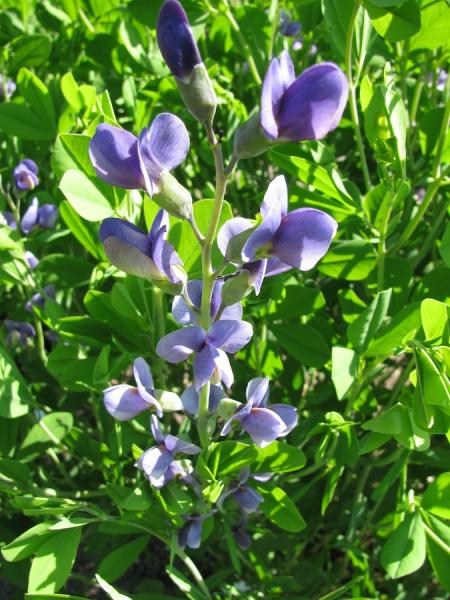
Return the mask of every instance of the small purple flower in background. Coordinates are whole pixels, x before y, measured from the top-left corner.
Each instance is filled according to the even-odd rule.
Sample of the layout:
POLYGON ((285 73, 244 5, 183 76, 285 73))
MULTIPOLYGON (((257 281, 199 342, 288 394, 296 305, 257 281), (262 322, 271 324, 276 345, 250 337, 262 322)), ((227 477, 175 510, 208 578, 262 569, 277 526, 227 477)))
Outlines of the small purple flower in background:
POLYGON ((5 211, 1 213, 1 214, 4 220, 4 224, 13 230, 17 230, 17 224, 14 216, 12 212, 10 211, 5 211))
POLYGON ((156 350, 159 355, 170 363, 178 363, 184 361, 191 355, 195 353, 194 364, 194 384, 197 391, 217 374, 213 383, 222 380, 226 387, 230 387, 235 379, 226 353, 234 354, 248 343, 253 333, 252 327, 249 322, 238 320, 219 320, 211 326, 207 332, 199 326, 189 326, 164 336, 158 343, 156 350))
POLYGON ((348 84, 346 76, 338 66, 329 62, 320 63, 309 68, 296 78, 293 65, 288 53, 284 51, 280 57, 272 60, 263 83, 261 102, 261 126, 268 139, 297 141, 306 140, 318 140, 324 137, 338 125, 344 111, 348 96, 348 84))
POLYGON ((24 234, 28 234, 37 226, 48 229, 54 227, 59 215, 58 206, 51 204, 45 204, 39 207, 39 202, 37 197, 33 197, 31 202, 24 214, 21 220, 21 228, 24 234))
POLYGON ((131 133, 121 128, 104 123, 98 126, 89 146, 89 155, 98 177, 110 184, 125 189, 146 189, 150 196, 157 193, 159 189, 158 184, 163 173, 172 170, 185 160, 190 144, 188 132, 183 122, 177 117, 170 113, 162 113, 157 116, 148 128, 143 129, 138 139, 131 133))
POLYGON ((201 544, 202 522, 206 518, 198 515, 193 515, 188 517, 187 521, 180 530, 178 534, 178 544, 181 549, 188 547, 192 549, 198 549, 201 544))
MULTIPOLYGON (((177 323, 184 325, 198 324, 198 313, 194 312, 188 305, 182 295, 180 295, 175 297, 172 306, 172 313, 174 318, 177 323)), ((202 291, 203 285, 201 280, 190 280, 186 286, 186 293, 191 303, 195 309, 199 310, 201 305, 202 291)), ((220 309, 222 300, 221 293, 224 282, 218 279, 214 284, 211 300, 211 311, 210 316, 213 322, 216 318, 220 309)), ((220 315, 220 319, 231 320, 240 320, 243 312, 240 302, 229 306, 224 308, 220 315)))
POLYGON ((261 503, 264 499, 258 492, 247 483, 250 476, 250 470, 248 467, 241 470, 239 476, 239 480, 236 482, 232 482, 231 487, 227 490, 223 492, 218 502, 220 507, 222 505, 225 499, 230 497, 234 499, 245 514, 250 514, 256 511, 261 503))
POLYGON ((26 250, 24 254, 25 259, 28 265, 31 270, 35 269, 39 263, 39 259, 30 251, 26 250))
POLYGON ((255 227, 255 221, 238 217, 230 220, 224 224, 219 232, 217 242, 222 254, 236 264, 245 264, 244 268, 249 270, 251 275, 250 281, 258 294, 264 277, 275 275, 293 268, 305 271, 313 268, 326 253, 337 230, 337 223, 333 218, 320 210, 309 208, 300 208, 288 213, 288 195, 286 182, 284 176, 278 176, 270 184, 261 205, 261 213, 262 219, 259 225, 255 227))
POLYGON ((14 179, 16 187, 20 190, 26 190, 33 189, 39 184, 39 180, 37 176, 39 170, 36 164, 33 160, 29 159, 24 159, 16 166, 13 172, 14 179))
POLYGON ((301 23, 299 22, 293 21, 289 15, 286 11, 282 10, 280 16, 279 30, 282 35, 288 37, 295 37, 300 33, 301 29, 301 23))
POLYGON ((158 19, 157 28, 157 38, 159 47, 162 55, 167 65, 174 76, 178 79, 188 82, 196 65, 203 63, 186 14, 180 3, 176 0, 166 0, 161 8, 158 19))
MULTIPOLYGON (((190 477, 187 472, 183 468, 178 461, 172 461, 167 469, 162 476, 158 478, 151 476, 148 477, 150 484, 157 489, 161 489, 171 481, 174 480, 186 481, 188 484, 190 481, 190 477)), ((145 473, 144 476, 147 477, 145 473)))
POLYGON ((6 328, 8 332, 6 339, 6 343, 12 346, 17 345, 26 346, 28 339, 37 336, 34 327, 30 324, 25 322, 15 321, 8 319, 7 318, 4 322, 6 328))
POLYGON ((169 225, 169 220, 167 212, 161 209, 157 214, 148 235, 134 225, 124 220, 117 218, 107 218, 101 224, 99 231, 99 238, 103 245, 106 254, 113 265, 129 274, 159 282, 168 282, 179 287, 185 281, 186 276, 182 268, 182 261, 171 244, 167 242, 167 236, 169 225))
POLYGON ((316 44, 312 44, 309 49, 308 51, 308 55, 312 57, 316 56, 318 52, 318 47, 316 44))
POLYGON ((441 67, 438 71, 437 85, 436 86, 438 90, 442 92, 445 89, 448 77, 448 72, 442 68, 441 67))
POLYGON ((41 308, 45 306, 46 299, 54 299, 56 294, 55 286, 53 284, 49 284, 43 288, 43 293, 38 292, 33 295, 30 300, 26 301, 25 308, 26 310, 32 312, 34 305, 41 308))
POLYGON ((234 414, 225 424, 221 432, 222 437, 226 435, 231 431, 234 420, 239 422, 244 429, 250 436, 255 444, 260 447, 265 447, 279 437, 284 437, 297 425, 298 419, 297 411, 295 407, 284 404, 273 404, 267 407, 267 402, 269 394, 269 380, 267 377, 263 378, 258 377, 253 379, 248 383, 246 393, 247 403, 237 410, 234 414))
MULTIPOLYGON (((197 415, 199 406, 199 395, 194 386, 192 385, 185 389, 181 396, 181 402, 186 413, 192 416, 197 415)), ((208 406, 208 412, 213 413, 216 411, 219 404, 222 399, 227 397, 221 385, 217 385, 211 384, 208 406)))
POLYGON ((162 417, 163 413, 162 408, 157 398, 156 400, 153 379, 150 368, 144 359, 140 357, 135 359, 133 366, 133 372, 137 387, 124 384, 114 385, 104 390, 103 402, 106 409, 111 416, 120 421, 124 421, 132 419, 142 412, 148 410, 155 410, 157 415, 162 417))
POLYGON ((194 455, 199 453, 202 450, 197 446, 183 440, 170 434, 164 434, 161 429, 159 422, 156 416, 152 415, 151 420, 151 430, 157 445, 150 448, 143 453, 136 462, 136 466, 144 472, 147 478, 159 479, 165 474, 175 457, 176 453, 182 453, 194 455))
POLYGON ((299 39, 294 40, 292 44, 292 47, 293 51, 297 52, 301 50, 303 47, 303 42, 301 38, 297 38, 299 39))
POLYGON ((421 187, 417 189, 414 195, 414 198, 416 202, 416 204, 421 205, 426 195, 426 189, 423 187, 421 187))
POLYGON ((246 550, 250 549, 251 543, 251 538, 246 529, 248 518, 244 515, 240 522, 234 527, 232 531, 235 541, 241 549, 246 550))
POLYGON ((0 74, 0 99, 9 99, 13 94, 16 89, 16 84, 11 79, 7 79, 4 75, 0 74))

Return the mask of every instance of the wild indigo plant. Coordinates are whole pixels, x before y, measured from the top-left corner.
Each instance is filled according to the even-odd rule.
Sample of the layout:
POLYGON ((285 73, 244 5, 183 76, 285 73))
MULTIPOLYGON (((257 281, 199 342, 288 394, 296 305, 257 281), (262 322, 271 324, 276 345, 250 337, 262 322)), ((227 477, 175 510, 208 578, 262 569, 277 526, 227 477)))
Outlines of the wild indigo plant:
POLYGON ((90 144, 90 156, 98 176, 108 183, 127 189, 144 188, 160 207, 148 234, 126 220, 111 217, 102 222, 99 233, 106 255, 116 267, 132 275, 144 278, 174 297, 172 308, 174 320, 182 327, 161 337, 156 346, 157 355, 170 363, 190 362, 193 366, 192 383, 170 408, 158 400, 149 366, 141 357, 134 362, 134 375, 137 387, 121 384, 110 387, 104 391, 104 407, 118 421, 128 420, 145 411, 151 413, 151 432, 155 443, 138 457, 136 465, 157 490, 175 479, 179 485, 192 485, 197 498, 194 513, 184 515, 185 523, 177 534, 179 548, 198 548, 201 542, 202 523, 213 512, 226 510, 225 498, 232 496, 243 514, 232 526, 244 540, 241 545, 249 546, 242 519, 257 510, 264 498, 250 483, 248 469, 237 482, 221 483, 215 492, 211 494, 211 481, 203 467, 213 451, 229 448, 222 438, 249 440, 259 448, 264 448, 277 439, 286 437, 298 423, 297 409, 287 404, 268 404, 269 382, 268 377, 257 377, 248 382, 246 403, 230 397, 235 377, 229 357, 250 343, 253 332, 251 324, 242 319, 242 299, 253 291, 259 293, 265 278, 291 269, 310 270, 326 253, 338 227, 335 220, 324 212, 309 207, 288 211, 288 190, 285 178, 281 175, 269 182, 258 216, 253 219, 234 217, 218 228, 227 186, 239 158, 255 156, 281 140, 319 140, 338 125, 347 100, 347 80, 341 70, 331 62, 315 65, 295 78, 294 67, 287 52, 272 60, 263 83, 260 113, 236 133, 235 152, 228 170, 224 166, 221 145, 214 132, 213 119, 217 101, 182 5, 175 0, 166 0, 159 13, 157 35, 161 53, 175 78, 187 108, 205 128, 216 167, 214 211, 205 236, 201 234, 193 216, 191 195, 170 173, 186 159, 190 142, 186 127, 176 115, 161 113, 137 138, 125 130, 106 124, 99 125, 90 144), (188 221, 202 250, 202 280, 189 280, 181 260, 167 239, 169 224, 169 214, 188 221), (170 421, 164 416, 165 428, 160 421, 167 409, 183 412, 197 427, 189 432, 199 445, 163 432, 170 421), (212 249, 216 239, 224 259, 221 265, 212 264, 212 249))

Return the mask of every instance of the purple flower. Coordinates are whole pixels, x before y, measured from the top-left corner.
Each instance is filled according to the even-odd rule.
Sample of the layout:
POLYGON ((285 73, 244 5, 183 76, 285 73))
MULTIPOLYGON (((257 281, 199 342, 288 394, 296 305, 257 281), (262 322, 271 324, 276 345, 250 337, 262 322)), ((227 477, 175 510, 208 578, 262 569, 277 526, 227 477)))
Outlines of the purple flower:
POLYGON ((284 404, 273 404, 267 407, 267 402, 269 394, 269 378, 253 378, 248 384, 246 392, 247 403, 240 408, 235 413, 225 424, 221 432, 222 436, 227 435, 231 430, 234 421, 239 422, 244 429, 250 436, 255 444, 260 447, 265 447, 279 437, 284 437, 297 425, 298 417, 295 407, 284 404))
POLYGON ((438 70, 438 75, 436 88, 441 92, 445 89, 448 77, 448 72, 442 68, 438 70))
POLYGON ((414 198, 416 202, 418 205, 422 204, 423 201, 426 195, 426 189, 423 187, 421 187, 417 189, 414 195, 414 198))
POLYGON ((185 441, 170 434, 164 434, 161 429, 159 422, 156 416, 152 415, 151 420, 151 430, 157 445, 150 448, 141 455, 135 465, 143 471, 148 478, 159 479, 165 474, 175 457, 176 453, 182 453, 194 455, 199 453, 202 450, 197 446, 191 443, 185 441))
POLYGON ((27 301, 25 305, 25 310, 32 312, 34 306, 40 307, 40 308, 44 307, 47 298, 54 299, 56 292, 55 287, 52 283, 43 288, 43 293, 38 292, 33 295, 30 300, 27 301))
MULTIPOLYGON (((199 395, 194 386, 191 385, 185 389, 181 396, 181 401, 184 411, 188 414, 194 416, 198 413, 199 403, 199 395)), ((211 384, 208 405, 208 412, 213 414, 216 410, 221 400, 227 397, 222 387, 223 386, 211 384)))
MULTIPOLYGON (((318 47, 316 44, 312 44, 310 48, 309 47, 308 55, 312 57, 316 56, 318 52, 318 47)), ((327 64, 325 63, 324 63, 322 64, 327 64)), ((344 105, 345 107, 345 102, 344 105)))
POLYGON ((250 273, 250 281, 258 294, 264 276, 271 276, 295 268, 304 271, 311 269, 326 254, 337 229, 337 223, 333 218, 320 210, 309 208, 300 208, 288 213, 288 196, 286 182, 284 176, 278 176, 270 184, 261 205, 261 219, 256 227, 255 222, 248 219, 238 218, 231 219, 222 226, 217 239, 218 245, 223 255, 236 264, 245 264, 250 273))
POLYGON ((299 39, 294 40, 292 44, 292 50, 296 52, 300 51, 303 47, 303 43, 302 38, 297 38, 299 39))
POLYGON ((160 489, 166 485, 173 480, 179 480, 184 481, 189 480, 190 477, 187 472, 183 468, 178 461, 172 461, 165 472, 158 478, 149 475, 148 479, 152 486, 156 488, 156 489, 160 489))
POLYGON ((320 63, 305 70, 299 77, 295 78, 294 68, 288 53, 284 51, 279 58, 273 59, 266 74, 263 84, 261 102, 261 126, 266 136, 272 140, 288 140, 292 141, 309 140, 319 140, 336 128, 342 116, 348 98, 348 85, 346 76, 338 66, 332 63, 320 63))
POLYGON ((188 81, 196 65, 202 64, 202 60, 196 43, 186 14, 181 4, 176 0, 166 0, 163 5, 159 13, 157 25, 157 38, 159 47, 162 55, 172 74, 178 79, 188 81))
POLYGON ((167 282, 174 285, 178 289, 180 284, 185 280, 185 275, 182 269, 182 261, 171 244, 166 240, 169 226, 169 220, 167 212, 161 209, 157 214, 148 235, 134 225, 124 220, 117 218, 107 218, 101 224, 99 230, 99 238, 103 245, 106 254, 113 265, 129 274, 162 283, 167 282))
POLYGON ((16 84, 12 80, 5 78, 5 76, 1 74, 0 75, 0 97, 4 99, 9 99, 13 94, 16 89, 16 84))
MULTIPOLYGON (((172 306, 172 313, 174 318, 177 323, 184 325, 198 324, 198 312, 194 312, 189 306, 183 297, 180 295, 175 297, 172 306)), ((190 280, 186 286, 186 292, 189 299, 194 308, 198 311, 201 305, 202 291, 203 284, 201 280, 190 280)), ((212 321, 215 320, 221 308, 221 303, 222 299, 221 294, 224 281, 218 279, 214 284, 211 300, 211 311, 210 316, 212 321)), ((241 303, 236 303, 223 309, 220 315, 220 319, 233 320, 240 320, 243 314, 241 303)))
POLYGON ((89 146, 89 155, 98 177, 112 185, 126 189, 146 189, 150 196, 159 192, 160 178, 164 172, 170 171, 183 162, 186 157, 189 147, 189 135, 183 122, 177 117, 170 113, 162 113, 157 116, 148 128, 143 129, 138 138, 124 129, 104 123, 98 126, 89 146))
POLYGON ((245 528, 247 523, 247 518, 246 516, 234 527, 232 531, 235 541, 241 549, 246 550, 250 549, 251 543, 251 538, 245 528))
POLYGON ((249 468, 245 468, 240 471, 239 480, 232 483, 229 489, 223 492, 219 500, 219 505, 221 506, 226 498, 231 497, 238 503, 241 509, 246 515, 254 512, 258 509, 259 505, 263 500, 263 497, 253 488, 247 483, 250 476, 250 472, 249 468))
POLYGON ((6 328, 8 332, 6 339, 6 343, 11 346, 18 345, 25 346, 29 338, 35 337, 36 333, 34 327, 30 324, 25 322, 15 321, 8 319, 7 318, 4 322, 6 328))
POLYGON ((59 212, 57 206, 52 204, 45 204, 39 207, 39 202, 37 197, 33 197, 31 203, 24 214, 21 220, 21 228, 24 234, 28 234, 37 226, 44 228, 52 228, 57 221, 59 212))
POLYGON ((301 30, 301 22, 292 21, 289 15, 286 11, 282 10, 280 16, 279 30, 282 35, 288 37, 293 37, 299 34, 301 30))
POLYGON ((39 180, 37 176, 39 170, 36 164, 33 160, 29 159, 23 159, 15 168, 13 174, 16 187, 20 190, 25 190, 32 189, 39 184, 39 180))
POLYGON ((233 373, 226 353, 233 354, 244 347, 249 341, 253 332, 252 327, 249 322, 238 320, 219 320, 211 326, 207 332, 199 326, 189 326, 164 336, 158 343, 156 350, 159 355, 170 363, 178 363, 184 361, 191 355, 195 353, 194 364, 194 384, 197 391, 214 377, 214 382, 222 380, 227 387, 231 386, 234 380, 233 373))
POLYGON ((17 224, 14 216, 12 212, 10 211, 5 211, 1 213, 5 223, 9 228, 13 230, 17 230, 17 224))
POLYGON ((201 543, 202 523, 204 517, 197 515, 191 515, 187 520, 187 521, 180 530, 178 534, 178 544, 181 549, 184 549, 186 546, 192 549, 198 549, 201 543))
POLYGON ((133 366, 133 372, 137 387, 132 386, 125 384, 114 385, 104 390, 103 402, 106 409, 112 417, 120 421, 124 421, 132 419, 145 410, 155 410, 157 415, 161 417, 163 416, 162 408, 158 400, 156 399, 152 375, 149 366, 143 358, 140 357, 135 359, 133 366))
POLYGON ((24 254, 25 259, 31 270, 35 269, 39 263, 39 259, 30 251, 26 250, 24 254))

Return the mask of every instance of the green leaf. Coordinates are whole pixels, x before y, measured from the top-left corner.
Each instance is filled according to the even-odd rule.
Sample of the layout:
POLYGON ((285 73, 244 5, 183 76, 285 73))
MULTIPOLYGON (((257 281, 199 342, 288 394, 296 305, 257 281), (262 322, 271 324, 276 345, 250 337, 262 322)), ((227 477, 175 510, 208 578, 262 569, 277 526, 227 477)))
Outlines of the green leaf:
POLYGON ((28 592, 47 592, 52 593, 56 592, 63 586, 70 574, 76 555, 81 536, 81 528, 72 528, 56 532, 45 541, 39 548, 32 562, 29 577, 28 588, 28 592))
POLYGON ((390 6, 384 8, 368 0, 365 0, 364 3, 376 31, 387 40, 393 42, 401 41, 409 38, 415 34, 420 30, 421 20, 419 8, 414 0, 407 0, 398 6, 390 6))
POLYGON ((96 175, 89 156, 89 149, 90 137, 82 134, 76 134, 66 133, 58 136, 52 151, 51 165, 56 177, 62 178, 65 173, 70 170, 76 170, 81 171, 87 175, 93 177, 96 175))
POLYGON ((275 441, 264 448, 257 448, 257 456, 251 464, 252 473, 266 473, 271 472, 276 473, 297 471, 302 468, 306 463, 306 458, 303 452, 297 448, 284 442, 275 441))
POLYGON ((264 501, 260 504, 260 508, 264 515, 273 523, 282 529, 294 533, 301 531, 307 526, 300 512, 292 501, 282 489, 277 487, 268 490, 265 486, 257 485, 257 490, 264 497, 264 501))
POLYGON ((54 412, 42 417, 40 424, 35 424, 31 429, 23 441, 18 454, 21 460, 29 461, 44 453, 47 447, 54 445, 55 440, 62 441, 70 431, 73 425, 73 417, 71 413, 63 412, 54 412))
POLYGON ((450 519, 450 471, 439 475, 427 488, 422 498, 421 507, 439 517, 446 519, 450 519))
POLYGON ((353 0, 322 0, 322 10, 329 32, 331 39, 338 49, 343 59, 345 56, 346 42, 350 20, 353 12, 354 6, 353 0))
POLYGON ((334 243, 331 249, 320 262, 317 269, 322 273, 336 279, 344 279, 350 281, 359 281, 365 279, 373 269, 376 263, 376 256, 372 244, 363 240, 353 240, 349 241, 339 241, 334 243))
POLYGON ((54 136, 53 130, 49 130, 45 122, 39 120, 31 109, 21 104, 10 102, 0 104, 0 131, 8 135, 13 136, 26 140, 35 141, 46 141, 53 140, 54 136))
POLYGON ((32 485, 32 479, 30 471, 26 465, 17 460, 6 458, 0 459, 0 488, 7 492, 15 492, 18 490, 25 492, 29 491, 32 485))
POLYGON ((35 553, 51 533, 50 531, 51 523, 39 523, 23 533, 11 542, 1 548, 1 552, 5 560, 10 562, 19 561, 28 557, 35 553))
POLYGON ((241 469, 243 467, 252 464, 256 457, 258 452, 256 446, 230 440, 226 440, 215 445, 210 454, 208 465, 212 472, 218 477, 222 477, 241 469), (215 469, 211 466, 215 464, 219 465, 215 469))
POLYGON ((67 201, 63 201, 59 206, 61 216, 66 224, 69 228, 74 236, 80 243, 92 256, 98 260, 102 260, 104 257, 102 247, 98 239, 98 235, 95 235, 89 226, 90 224, 84 222, 77 213, 67 201))
POLYGON ((128 597, 120 593, 112 586, 106 581, 97 573, 95 576, 100 586, 108 595, 111 600, 132 600, 128 597))
POLYGON ((26 68, 22 68, 19 72, 17 81, 22 95, 35 115, 36 121, 42 123, 49 131, 49 137, 53 138, 56 134, 56 117, 53 102, 49 91, 42 81, 33 73, 26 68))
POLYGON ((344 468, 343 466, 335 466, 330 472, 327 478, 325 487, 321 503, 321 515, 324 515, 333 498, 337 488, 337 486, 342 475, 344 468))
POLYGON ((354 350, 336 346, 332 348, 332 380, 335 387, 338 400, 344 399, 357 377, 359 365, 359 356, 354 350))
POLYGON ((59 187, 75 211, 83 218, 89 221, 100 221, 113 215, 114 193, 112 187, 97 179, 89 177, 80 171, 74 170, 69 170, 64 175, 60 182, 59 187))
POLYGON ((92 272, 93 267, 89 262, 82 258, 63 254, 49 254, 41 258, 35 272, 41 274, 46 283, 53 281, 58 284, 58 288, 69 287, 77 287, 88 283, 92 272))
POLYGON ((427 341, 431 342, 435 345, 448 344, 449 340, 449 307, 444 303, 430 298, 428 298, 422 301, 420 310, 421 314, 422 325, 427 341))
POLYGON ((402 430, 403 417, 405 409, 405 407, 399 403, 396 404, 376 417, 368 421, 362 425, 363 429, 369 430, 377 433, 393 435, 400 434, 402 430))
POLYGON ((380 327, 388 311, 391 298, 392 290, 388 289, 378 293, 373 302, 348 326, 347 335, 349 340, 360 354, 364 353, 373 337, 380 327))
POLYGON ((369 346, 365 353, 367 357, 386 356, 391 354, 397 349, 406 346, 407 342, 413 339, 420 327, 420 307, 418 302, 406 306, 397 313, 386 326, 382 327, 376 336, 369 342, 369 346))
POLYGON ((421 12, 421 27, 419 32, 410 39, 410 50, 423 49, 428 49, 433 50, 441 48, 443 52, 450 50, 450 38, 448 34, 450 27, 450 13, 448 5, 445 0, 433 0, 426 4, 422 3, 421 12))
POLYGON ((449 568, 450 552, 450 527, 438 519, 429 515, 425 515, 425 519, 432 532, 441 540, 442 544, 439 544, 435 538, 431 536, 427 530, 427 547, 428 557, 435 573, 439 581, 445 590, 450 593, 450 572, 449 568), (447 552, 442 546, 447 546, 449 550, 447 552))
POLYGON ((424 563, 426 556, 426 538, 422 518, 419 511, 407 514, 404 520, 394 532, 390 535, 381 552, 380 561, 389 576, 395 579, 408 575, 418 570, 424 563))
POLYGON ((322 293, 319 289, 299 286, 297 285, 287 285, 284 289, 284 298, 277 304, 275 318, 281 318, 284 320, 297 318, 301 315, 308 315, 319 310, 325 306, 325 299, 322 293))
POLYGON ((450 221, 446 226, 439 250, 441 256, 445 263, 447 267, 450 267, 450 221))
POLYGON ((139 537, 132 541, 121 545, 114 550, 102 559, 98 568, 98 572, 101 577, 113 582, 122 576, 137 559, 147 545, 150 539, 148 535, 144 535, 139 537))
POLYGON ((446 409, 450 409, 450 381, 443 367, 439 368, 432 356, 422 347, 415 346, 414 351, 417 365, 418 389, 422 395, 424 403, 435 406, 441 406, 446 409))
POLYGON ((33 398, 29 390, 26 382, 22 376, 15 363, 6 350, 0 347, 0 417, 11 419, 23 416, 28 413, 33 402, 33 398))
POLYGON ((68 72, 63 75, 61 79, 61 90, 65 99, 69 105, 76 113, 80 112, 84 104, 84 100, 82 95, 80 92, 79 87, 74 77, 72 72, 68 72))
POLYGON ((275 336, 278 342, 289 355, 300 363, 309 366, 320 368, 330 359, 330 348, 319 331, 309 325, 290 323, 277 325, 270 325, 270 329, 275 336))
POLYGON ((16 38, 10 43, 8 48, 10 57, 9 67, 11 71, 15 71, 22 67, 34 67, 44 64, 47 60, 51 51, 51 44, 48 36, 41 34, 28 34, 16 38))

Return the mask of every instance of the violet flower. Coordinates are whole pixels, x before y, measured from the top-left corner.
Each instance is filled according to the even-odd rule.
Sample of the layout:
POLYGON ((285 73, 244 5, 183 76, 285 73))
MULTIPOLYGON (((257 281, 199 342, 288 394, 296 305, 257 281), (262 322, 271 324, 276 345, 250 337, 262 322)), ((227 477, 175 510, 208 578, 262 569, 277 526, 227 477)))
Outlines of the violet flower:
POLYGON ((171 481, 174 480, 179 480, 184 481, 190 478, 187 472, 183 468, 178 461, 172 461, 165 472, 161 476, 157 478, 153 476, 149 476, 148 479, 151 485, 157 489, 161 489, 171 481))
POLYGON ((39 184, 39 180, 37 176, 39 170, 36 164, 33 160, 29 159, 23 159, 14 169, 13 174, 16 187, 20 190, 24 190, 33 189, 39 184))
POLYGON ((17 224, 14 215, 11 211, 5 211, 1 213, 1 214, 4 220, 4 224, 13 230, 17 230, 17 224))
POLYGON ((441 68, 438 71, 438 75, 436 87, 441 93, 445 89, 448 77, 448 73, 445 69, 441 68))
POLYGON ((9 99, 13 94, 16 89, 16 83, 10 79, 7 79, 4 75, 0 74, 0 98, 5 99, 9 99))
POLYGON ((39 207, 39 202, 37 197, 33 197, 31 202, 24 214, 21 220, 21 228, 24 234, 28 234, 37 226, 48 229, 52 228, 55 224, 58 218, 59 212, 57 206, 52 204, 45 204, 39 207))
MULTIPOLYGON (((181 396, 181 402, 186 413, 192 416, 197 415, 199 407, 199 395, 194 386, 192 385, 185 389, 181 396)), ((227 397, 221 385, 217 385, 211 384, 208 405, 208 413, 214 413, 217 409, 221 400, 227 397)))
POLYGON ((30 269, 33 270, 36 268, 39 263, 39 259, 30 251, 26 250, 24 254, 25 261, 26 261, 30 269))
POLYGON ((199 453, 202 450, 197 446, 183 440, 170 434, 164 434, 161 429, 159 422, 156 416, 152 415, 151 420, 151 430, 157 445, 150 448, 143 453, 136 462, 136 466, 144 472, 146 477, 158 479, 164 475, 174 459, 177 453, 182 453, 194 455, 199 453))
POLYGON ((235 541, 240 548, 244 550, 248 550, 251 545, 251 538, 246 530, 247 520, 248 520, 245 515, 238 524, 233 528, 232 533, 235 541))
POLYGON ((226 498, 230 497, 234 499, 245 514, 250 514, 256 511, 261 503, 264 499, 256 490, 247 483, 250 476, 250 470, 248 467, 240 470, 239 481, 232 482, 230 488, 223 492, 218 502, 219 506, 221 506, 226 498))
POLYGON ((170 113, 161 113, 153 121, 148 128, 143 129, 138 138, 131 133, 121 128, 104 123, 97 126, 95 134, 90 142, 89 149, 90 158, 98 177, 110 184, 125 189, 146 189, 150 197, 159 192, 160 179, 164 172, 171 171, 185 160, 190 144, 187 130, 183 122, 177 117, 170 113))
MULTIPOLYGON (((198 312, 194 312, 185 300, 183 296, 179 295, 174 298, 172 306, 172 313, 176 322, 183 325, 194 325, 198 324, 198 312)), ((186 286, 186 293, 193 307, 199 311, 201 304, 203 284, 201 280, 190 280, 186 286)), ((211 302, 211 310, 210 315, 211 321, 215 320, 221 308, 221 303, 222 299, 221 294, 224 280, 216 280, 213 287, 211 302)), ((233 320, 241 320, 243 312, 241 303, 236 303, 223 309, 220 315, 220 319, 233 320)))
POLYGON ((42 308, 45 306, 45 302, 47 298, 50 299, 54 299, 56 292, 55 287, 52 283, 43 288, 43 293, 37 292, 31 297, 31 299, 26 302, 25 307, 26 311, 32 312, 34 306, 42 308))
POLYGON ((233 354, 244 347, 250 341, 253 331, 249 322, 238 320, 219 320, 211 326, 207 332, 199 326, 189 326, 164 336, 158 343, 156 350, 159 355, 170 363, 178 363, 184 361, 191 355, 195 353, 194 364, 194 384, 197 391, 214 377, 214 383, 222 380, 227 388, 231 386, 234 380, 234 376, 226 353, 233 354))
POLYGON ((187 278, 182 268, 182 261, 171 244, 167 240, 169 221, 167 212, 161 209, 156 215, 148 235, 134 225, 122 219, 116 218, 107 218, 101 224, 99 230, 99 238, 103 245, 106 254, 113 265, 129 274, 151 280, 160 285, 167 283, 169 288, 176 293, 187 278))
POLYGON ((154 410, 158 416, 162 417, 163 413, 161 405, 156 398, 152 374, 150 368, 144 359, 140 357, 134 360, 133 367, 134 378, 138 387, 123 384, 115 385, 108 388, 103 391, 103 399, 104 405, 109 414, 119 421, 126 421, 132 419, 145 410, 154 410))
POLYGON ((248 433, 255 444, 260 447, 265 447, 279 437, 284 437, 297 425, 298 419, 297 411, 295 407, 284 404, 273 404, 267 407, 267 402, 269 394, 269 379, 257 377, 253 379, 248 383, 246 391, 247 403, 237 410, 234 414, 225 424, 221 432, 222 437, 226 435, 231 431, 234 420, 239 422, 246 432, 248 433))
POLYGON ((301 29, 301 22, 293 21, 289 15, 286 11, 282 10, 280 14, 279 30, 282 35, 286 37, 295 37, 300 33, 301 29))
POLYGON ((201 546, 202 523, 204 517, 197 515, 193 515, 188 517, 187 521, 180 530, 178 534, 178 546, 182 549, 188 547, 192 549, 197 549, 201 546))
POLYGON ((305 271, 312 269, 328 250, 337 229, 337 222, 324 212, 311 208, 300 208, 288 213, 288 195, 286 181, 283 176, 278 176, 270 184, 261 205, 261 218, 259 224, 255 226, 255 221, 238 217, 230 220, 223 225, 219 232, 217 242, 222 254, 235 264, 244 264, 244 268, 250 271, 250 281, 258 294, 264 277, 275 275, 293 268, 305 271))
POLYGON ((31 324, 24 322, 17 321, 6 319, 4 323, 8 333, 6 337, 6 343, 12 346, 17 345, 26 346, 28 339, 36 336, 36 332, 34 328, 31 324))

